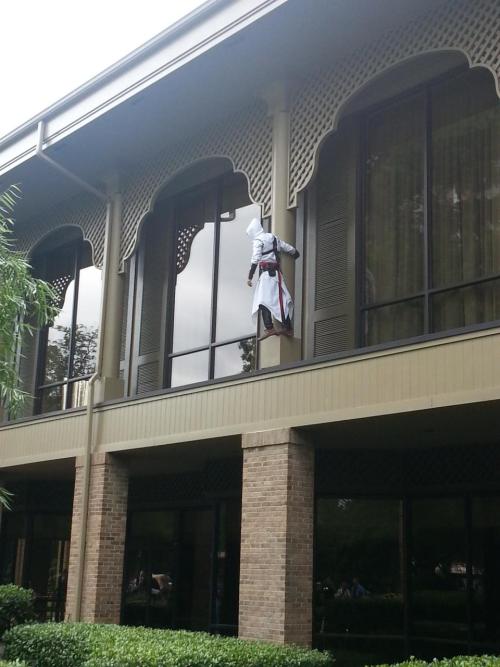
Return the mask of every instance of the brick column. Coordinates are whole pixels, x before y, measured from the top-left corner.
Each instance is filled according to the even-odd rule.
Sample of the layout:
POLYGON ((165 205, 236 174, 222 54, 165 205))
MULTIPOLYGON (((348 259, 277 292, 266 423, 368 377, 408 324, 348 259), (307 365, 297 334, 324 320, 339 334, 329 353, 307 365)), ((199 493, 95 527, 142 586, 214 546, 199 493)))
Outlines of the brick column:
MULTIPOLYGON (((118 623, 120 619, 127 506, 128 482, 128 473, 125 467, 110 454, 97 454, 92 457, 90 480, 90 494, 84 567, 84 582, 82 596, 81 621, 108 623, 118 623)), ((66 621, 75 617, 76 589, 78 562, 77 556, 80 546, 81 505, 83 478, 83 459, 77 459, 73 511, 66 608, 66 621)))
POLYGON ((239 629, 239 637, 310 646, 312 637, 313 549, 314 450, 293 428, 244 434, 242 444, 244 452, 242 504, 239 629))

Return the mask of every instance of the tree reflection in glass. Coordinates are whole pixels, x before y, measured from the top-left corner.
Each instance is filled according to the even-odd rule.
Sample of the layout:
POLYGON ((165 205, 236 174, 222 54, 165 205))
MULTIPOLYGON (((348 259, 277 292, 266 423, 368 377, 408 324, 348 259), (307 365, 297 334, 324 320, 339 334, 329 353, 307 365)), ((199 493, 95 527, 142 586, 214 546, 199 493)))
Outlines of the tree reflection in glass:
POLYGON ((216 348, 215 355, 215 363, 214 378, 229 376, 251 371, 255 369, 255 363, 256 343, 255 338, 249 338, 238 342, 222 346, 216 348))
POLYGON ((67 288, 62 307, 53 324, 48 330, 45 375, 44 377, 45 383, 51 383, 66 380, 68 376, 69 368, 68 369, 70 346, 69 333, 71 329, 74 299, 74 280, 72 280, 67 288))
POLYGON ((92 374, 95 369, 99 328, 101 283, 101 271, 93 266, 88 266, 80 271, 77 314, 75 336, 75 349, 73 363, 73 377, 77 377, 92 374))
POLYGON ((92 265, 90 245, 78 242, 54 250, 45 257, 46 278, 56 286, 61 296, 62 305, 61 310, 54 322, 47 330, 43 379, 43 383, 39 387, 40 402, 39 406, 40 412, 47 412, 85 405, 87 400, 87 392, 86 379, 94 372, 96 363, 99 328, 101 281, 101 271, 92 265), (83 378, 75 382, 70 381, 78 378, 83 378))

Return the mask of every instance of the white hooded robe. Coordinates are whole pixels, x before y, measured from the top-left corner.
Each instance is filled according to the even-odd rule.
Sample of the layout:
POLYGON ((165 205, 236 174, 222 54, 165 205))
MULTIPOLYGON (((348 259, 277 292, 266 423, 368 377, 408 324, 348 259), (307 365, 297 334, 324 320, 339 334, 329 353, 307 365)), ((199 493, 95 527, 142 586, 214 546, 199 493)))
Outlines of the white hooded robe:
MULTIPOLYGON (((273 242, 276 237, 278 253, 285 252, 291 255, 295 255, 295 248, 272 234, 264 232, 260 219, 254 218, 249 225, 246 232, 253 242, 253 249, 251 263, 258 265, 260 261, 278 261, 273 249, 273 242)), ((262 271, 257 282, 254 294, 252 309, 252 315, 256 316, 260 305, 267 307, 275 319, 283 324, 279 298, 279 289, 278 270, 273 277, 266 271, 262 271)), ((284 315, 291 318, 293 314, 293 304, 291 296, 281 274, 281 285, 284 315)))

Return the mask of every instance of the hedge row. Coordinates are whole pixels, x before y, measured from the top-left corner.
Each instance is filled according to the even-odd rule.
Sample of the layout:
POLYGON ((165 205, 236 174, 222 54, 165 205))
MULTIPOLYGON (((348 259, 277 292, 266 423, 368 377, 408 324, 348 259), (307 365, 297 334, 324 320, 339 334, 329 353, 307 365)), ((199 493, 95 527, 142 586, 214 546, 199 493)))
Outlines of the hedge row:
POLYGON ((34 620, 35 615, 34 613, 33 592, 11 584, 6 585, 0 585, 0 639, 5 631, 19 624, 34 620))
POLYGON ((377 667, 500 667, 500 656, 494 656, 484 655, 482 656, 458 656, 451 658, 438 660, 434 659, 431 663, 428 662, 414 659, 395 665, 390 666, 386 664, 384 665, 380 665, 377 667))
POLYGON ((35 667, 331 667, 333 660, 327 653, 293 647, 283 647, 257 642, 245 641, 232 638, 213 636, 209 634, 107 625, 68 623, 49 623, 37 625, 24 625, 15 627, 4 635, 6 659, 20 659, 35 667))
POLYGON ((0 660, 0 667, 27 667, 25 663, 17 660, 15 661, 6 661, 0 660))

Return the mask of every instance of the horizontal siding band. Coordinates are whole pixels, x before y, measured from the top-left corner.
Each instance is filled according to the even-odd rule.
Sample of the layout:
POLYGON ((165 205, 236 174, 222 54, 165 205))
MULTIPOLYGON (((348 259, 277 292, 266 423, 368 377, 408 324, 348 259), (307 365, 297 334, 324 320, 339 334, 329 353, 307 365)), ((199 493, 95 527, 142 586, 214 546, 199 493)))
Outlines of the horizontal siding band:
MULTIPOLYGON (((94 421, 100 450, 112 451, 234 435, 257 430, 313 424, 482 401, 500 399, 500 333, 490 331, 464 338, 451 339, 289 370, 192 390, 140 399, 99 408, 94 421)), ((83 447, 85 415, 79 414, 20 424, 0 429, 0 466, 13 465, 16 460, 27 462, 30 456, 35 460, 54 454, 55 458, 83 447)))

